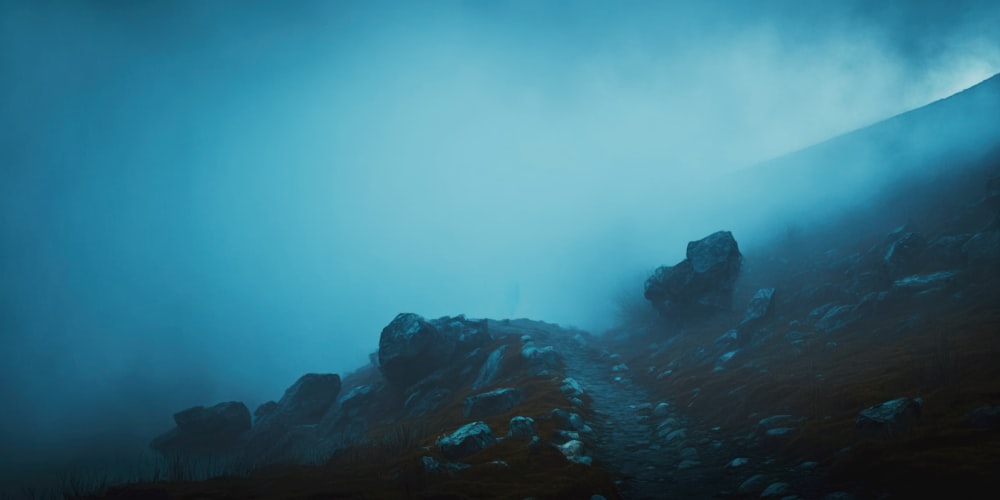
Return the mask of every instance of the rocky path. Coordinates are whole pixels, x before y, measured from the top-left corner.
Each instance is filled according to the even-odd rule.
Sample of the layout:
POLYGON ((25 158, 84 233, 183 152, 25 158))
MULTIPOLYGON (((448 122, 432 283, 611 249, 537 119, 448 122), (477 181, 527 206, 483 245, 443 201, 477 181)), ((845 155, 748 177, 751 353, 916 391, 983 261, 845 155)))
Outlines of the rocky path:
POLYGON ((725 465, 731 459, 724 443, 711 437, 710 432, 691 429, 683 411, 669 402, 652 400, 644 388, 631 382, 628 369, 613 354, 601 351, 583 338, 556 326, 535 323, 533 335, 538 342, 554 346, 563 357, 566 375, 576 380, 591 399, 592 416, 586 420, 596 430, 583 438, 590 454, 606 468, 623 476, 618 485, 621 495, 629 499, 703 498, 717 496, 723 488, 719 480, 724 478, 725 465))

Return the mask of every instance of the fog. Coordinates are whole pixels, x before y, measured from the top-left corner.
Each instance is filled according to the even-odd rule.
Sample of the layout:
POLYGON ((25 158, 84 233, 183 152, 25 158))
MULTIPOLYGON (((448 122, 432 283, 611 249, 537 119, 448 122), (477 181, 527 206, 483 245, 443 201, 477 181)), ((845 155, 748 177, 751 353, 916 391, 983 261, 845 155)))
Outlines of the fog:
POLYGON ((251 406, 276 397, 303 372, 348 372, 366 363, 382 329, 398 312, 495 318, 528 317, 599 331, 613 324, 615 295, 629 287, 639 290, 648 270, 683 259, 684 244, 718 229, 730 229, 742 244, 765 236, 728 226, 705 187, 735 171, 947 96, 1000 72, 1000 6, 994 2, 723 2, 132 2, 6 2, 0 9, 0 397, 0 468, 147 440, 171 426, 171 413, 191 405, 241 399, 251 406))

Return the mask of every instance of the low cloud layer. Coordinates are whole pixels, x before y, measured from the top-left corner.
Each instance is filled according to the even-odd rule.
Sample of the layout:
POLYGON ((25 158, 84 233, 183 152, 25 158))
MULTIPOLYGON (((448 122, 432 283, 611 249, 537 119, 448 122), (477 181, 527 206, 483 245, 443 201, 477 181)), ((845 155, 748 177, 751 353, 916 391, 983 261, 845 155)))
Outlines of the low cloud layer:
MULTIPOLYGON (((0 388, 7 408, 0 420, 0 463, 19 463, 123 433, 141 441, 169 425, 170 413, 186 406, 238 399, 252 404, 276 397, 303 372, 346 372, 366 362, 382 327, 403 310, 433 316, 463 313, 476 317, 529 317, 601 331, 613 321, 613 296, 657 265, 681 260, 684 244, 717 228, 719 221, 699 216, 713 193, 691 189, 737 170, 944 97, 1000 72, 1000 8, 993 2, 793 2, 638 2, 623 6, 597 2, 306 2, 289 5, 260 2, 22 2, 0 6, 0 125, 0 327, 4 341, 0 388)), ((741 241, 761 237, 729 227, 741 241)))

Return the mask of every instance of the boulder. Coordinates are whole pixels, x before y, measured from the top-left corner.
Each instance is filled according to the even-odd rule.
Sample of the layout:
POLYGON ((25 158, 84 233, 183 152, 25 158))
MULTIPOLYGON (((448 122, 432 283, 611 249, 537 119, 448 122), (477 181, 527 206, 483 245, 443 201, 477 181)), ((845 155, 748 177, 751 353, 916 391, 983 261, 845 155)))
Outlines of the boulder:
POLYGON ((383 329, 380 336, 378 353, 379 369, 388 383, 396 388, 405 388, 419 381, 441 366, 447 363, 455 351, 458 340, 453 336, 443 332, 419 315, 410 313, 401 313, 383 329))
POLYGON ((257 407, 253 414, 255 419, 259 420, 268 416, 272 414, 276 411, 278 407, 278 403, 274 401, 268 401, 263 403, 257 407))
POLYGON ((491 352, 481 367, 475 380, 472 386, 472 390, 478 390, 491 384, 494 380, 497 374, 507 346, 503 345, 491 352))
POLYGON ((569 461, 586 465, 592 465, 592 459, 585 454, 585 448, 584 443, 578 440, 571 440, 561 445, 558 445, 557 448, 569 461))
POLYGON ((921 398, 908 398, 904 397, 888 401, 862 410, 856 417, 856 432, 859 437, 866 438, 875 438, 896 437, 906 434, 917 421, 921 413, 923 402, 921 398))
POLYGON ((673 266, 659 267, 646 282, 644 296, 663 316, 675 319, 695 319, 707 317, 732 308, 732 292, 742 261, 742 256, 731 233, 727 231, 719 231, 700 240, 688 243, 685 260, 673 266))
POLYGON ((522 398, 522 394, 520 390, 515 388, 501 388, 495 390, 467 397, 464 402, 464 416, 472 418, 482 418, 507 413, 519 404, 522 398))
POLYGON ((224 402, 210 407, 196 406, 174 414, 175 428, 155 438, 149 446, 163 454, 209 454, 225 452, 240 442, 240 438, 251 428, 251 417, 248 408, 242 402, 224 402))
POLYGON ((336 401, 341 388, 341 380, 338 374, 319 374, 311 373, 302 376, 290 387, 286 391, 278 403, 274 416, 281 419, 283 423, 290 425, 318 424, 326 412, 336 401))
POLYGON ((534 421, 532 418, 523 416, 516 416, 511 419, 509 424, 510 428, 509 436, 516 438, 530 438, 536 435, 534 428, 534 421))
POLYGON ((771 311, 775 289, 773 288, 763 288, 758 290, 751 299, 744 314, 744 316, 737 329, 741 338, 752 332, 752 330, 762 325, 771 311))
POLYGON ((483 421, 477 421, 465 425, 453 432, 438 439, 436 444, 445 458, 452 460, 468 456, 496 443, 496 439, 490 428, 483 421))

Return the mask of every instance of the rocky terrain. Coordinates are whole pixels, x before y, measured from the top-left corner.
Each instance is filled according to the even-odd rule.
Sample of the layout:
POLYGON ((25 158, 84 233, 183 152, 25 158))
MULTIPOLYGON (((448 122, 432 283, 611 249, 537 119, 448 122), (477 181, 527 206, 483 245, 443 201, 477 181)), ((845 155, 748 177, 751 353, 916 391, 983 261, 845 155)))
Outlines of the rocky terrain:
MULTIPOLYGON (((530 319, 427 318, 403 312, 385 326, 370 364, 348 374, 306 374, 274 400, 252 410, 238 401, 185 409, 173 415, 176 425, 150 443, 171 465, 155 480, 79 493, 104 498, 905 498, 917 496, 965 497, 1000 488, 1000 240, 1000 125, 994 117, 976 136, 897 156, 904 162, 935 162, 934 174, 910 175, 873 194, 870 202, 827 217, 823 224, 791 228, 763 245, 741 249, 738 230, 693 235, 681 263, 661 262, 631 302, 623 304, 620 326, 599 335, 530 319)), ((947 122, 975 97, 974 109, 985 116, 1000 116, 1000 78, 995 77, 971 91, 861 132, 802 153, 831 155, 873 135, 886 144, 903 135, 947 134, 947 122)), ((796 163, 793 154, 763 168, 780 169, 796 163)))

